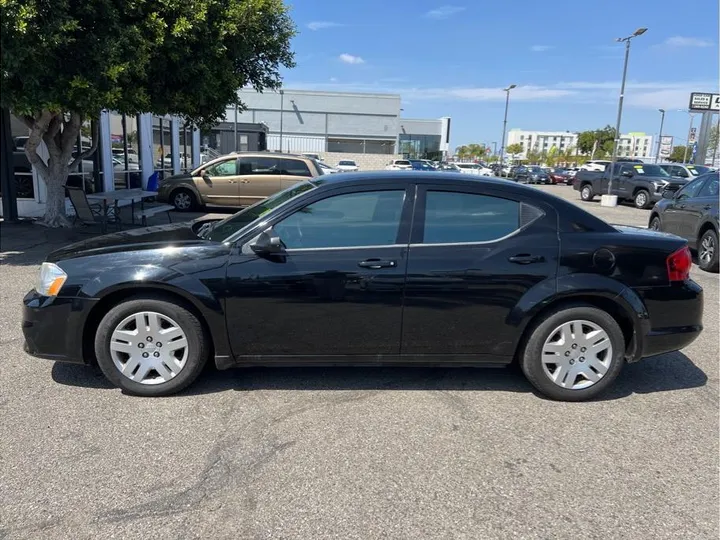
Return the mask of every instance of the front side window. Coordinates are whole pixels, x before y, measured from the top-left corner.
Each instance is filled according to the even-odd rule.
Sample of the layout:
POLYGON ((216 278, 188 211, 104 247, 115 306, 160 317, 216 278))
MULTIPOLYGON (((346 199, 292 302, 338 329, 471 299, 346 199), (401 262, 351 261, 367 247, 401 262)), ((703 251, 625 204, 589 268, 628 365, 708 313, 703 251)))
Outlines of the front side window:
POLYGON ((228 160, 217 163, 205 168, 207 175, 211 176, 237 176, 237 160, 234 158, 228 160))
POLYGON ((423 243, 434 244, 487 242, 497 240, 506 236, 520 228, 520 202, 491 196, 457 192, 427 191, 426 198, 423 243))
POLYGON ((698 197, 712 197, 717 199, 719 191, 719 176, 716 174, 709 176, 702 188, 699 192, 698 197))
POLYGON ((396 244, 405 194, 404 190, 351 193, 333 196, 311 204, 274 225, 275 234, 280 237, 287 249, 332 248, 376 246, 392 245, 396 244))
POLYGON ((682 200, 695 197, 698 193, 704 181, 704 178, 698 178, 685 185, 677 194, 677 199, 682 200))

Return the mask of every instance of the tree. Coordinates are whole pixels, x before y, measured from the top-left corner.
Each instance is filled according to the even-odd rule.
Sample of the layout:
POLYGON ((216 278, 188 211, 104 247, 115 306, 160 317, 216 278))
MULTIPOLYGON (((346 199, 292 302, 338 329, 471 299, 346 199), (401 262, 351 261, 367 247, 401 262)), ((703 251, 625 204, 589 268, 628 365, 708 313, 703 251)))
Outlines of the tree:
POLYGON ((559 159, 559 151, 556 146, 552 146, 544 157, 544 162, 548 167, 552 167, 556 166, 559 159))
POLYGON ((579 151, 585 154, 591 154, 594 148, 596 148, 596 156, 612 153, 616 130, 608 124, 604 128, 591 131, 587 131, 581 132, 578 136, 578 141, 577 146, 579 151), (597 148, 595 145, 597 141, 597 148))
MULTIPOLYGON (((668 161, 675 162, 681 162, 685 159, 687 147, 685 146, 674 146, 669 156, 668 157, 668 161)), ((688 157, 690 154, 690 150, 687 153, 688 157)))
POLYGON ((470 157, 470 151, 467 145, 463 145, 456 148, 455 152, 458 158, 463 159, 470 157))
POLYGON ((506 148, 506 152, 511 156, 511 160, 513 160, 517 154, 521 154, 523 151, 523 145, 519 143, 512 143, 514 144, 509 144, 506 148))
POLYGON ((543 157, 542 153, 537 150, 532 149, 534 150, 529 150, 526 154, 526 158, 529 164, 538 164, 541 160, 542 162, 543 157))
POLYGON ((166 0, 162 2, 116 2, 112 0, 67 0, 49 3, 44 0, 1 0, 0 5, 0 67, 2 87, 1 102, 23 120, 30 130, 25 149, 26 155, 46 183, 48 193, 44 223, 50 226, 66 226, 64 186, 70 172, 97 148, 97 119, 101 110, 107 109, 127 114, 149 113, 177 115, 198 126, 214 125, 225 113, 225 108, 238 102, 237 90, 249 85, 258 90, 280 88, 279 67, 294 65, 289 41, 296 31, 282 0, 166 0), (80 129, 89 119, 93 128, 92 147, 86 151, 74 148, 80 129), (49 156, 47 163, 36 152, 42 141, 47 145, 49 156))

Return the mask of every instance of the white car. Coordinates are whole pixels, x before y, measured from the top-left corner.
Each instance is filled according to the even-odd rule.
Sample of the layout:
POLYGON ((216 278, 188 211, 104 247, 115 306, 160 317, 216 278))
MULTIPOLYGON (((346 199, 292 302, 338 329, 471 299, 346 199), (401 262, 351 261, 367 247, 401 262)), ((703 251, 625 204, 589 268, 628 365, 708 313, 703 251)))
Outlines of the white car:
POLYGON ((467 174, 471 174, 485 176, 493 176, 492 170, 479 164, 473 163, 455 163, 454 165, 459 168, 461 173, 467 174))
POLYGON ((359 168, 355 161, 351 160, 342 160, 338 162, 335 168, 340 172, 354 172, 359 170, 359 168))
POLYGON ((582 165, 579 169, 583 170, 601 172, 605 171, 606 167, 612 162, 608 160, 591 160, 582 165))
POLYGON ((316 161, 317 165, 321 168, 323 173, 326 174, 332 174, 340 172, 337 168, 332 167, 329 165, 321 161, 316 161))
POLYGON ((409 160, 397 159, 391 161, 389 165, 385 167, 385 170, 412 170, 412 165, 409 160))

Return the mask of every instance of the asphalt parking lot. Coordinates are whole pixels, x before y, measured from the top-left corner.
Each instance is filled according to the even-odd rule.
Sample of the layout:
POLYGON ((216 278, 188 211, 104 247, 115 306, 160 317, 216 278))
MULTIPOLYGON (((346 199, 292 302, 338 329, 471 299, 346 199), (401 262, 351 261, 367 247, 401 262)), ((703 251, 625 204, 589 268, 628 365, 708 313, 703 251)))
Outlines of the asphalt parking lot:
MULTIPOLYGON (((125 396, 91 369, 34 359, 22 352, 21 298, 32 286, 44 252, 31 248, 24 255, 7 260, 0 272, 0 538, 359 538, 589 538, 714 539, 718 537, 718 357, 718 276, 693 269, 692 276, 706 291, 705 332, 687 349, 627 366, 612 391, 599 401, 577 404, 552 402, 539 397, 516 370, 376 368, 260 369, 208 372, 187 392, 170 398, 148 399, 125 396)), ((567 198, 613 223, 646 226, 649 212, 629 207, 601 208, 599 202, 582 203, 570 186, 539 187, 567 198)))

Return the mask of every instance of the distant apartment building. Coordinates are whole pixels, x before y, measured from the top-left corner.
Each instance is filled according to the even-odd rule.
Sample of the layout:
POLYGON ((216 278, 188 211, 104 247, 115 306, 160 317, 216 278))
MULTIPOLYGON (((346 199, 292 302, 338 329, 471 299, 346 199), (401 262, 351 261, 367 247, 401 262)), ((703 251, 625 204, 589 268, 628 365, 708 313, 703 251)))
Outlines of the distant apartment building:
MULTIPOLYGON (((526 159, 527 151, 548 152, 554 147, 560 152, 564 152, 569 148, 577 148, 578 133, 566 131, 560 132, 528 131, 520 129, 511 129, 508 133, 507 146, 517 143, 521 145, 523 149, 522 153, 515 156, 516 159, 526 159)), ((642 132, 632 132, 621 135, 618 152, 619 157, 641 159, 651 159, 653 155, 653 137, 642 132)))

